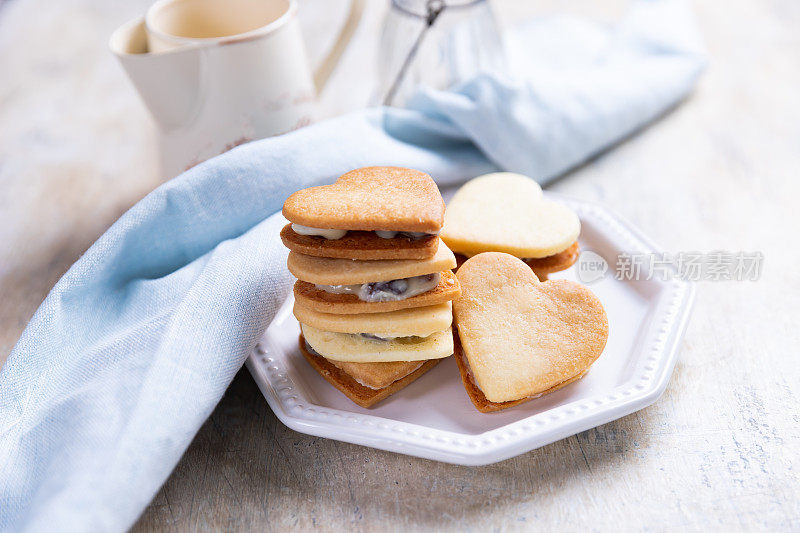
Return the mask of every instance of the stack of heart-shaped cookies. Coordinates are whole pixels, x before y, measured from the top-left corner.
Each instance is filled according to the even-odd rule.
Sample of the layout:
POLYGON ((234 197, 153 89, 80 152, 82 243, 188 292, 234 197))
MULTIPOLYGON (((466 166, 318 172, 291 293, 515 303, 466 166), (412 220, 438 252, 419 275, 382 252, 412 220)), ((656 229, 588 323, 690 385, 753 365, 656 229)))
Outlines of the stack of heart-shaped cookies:
POLYGON ((305 358, 325 379, 359 405, 369 407, 406 386, 431 368, 441 359, 453 354, 452 301, 460 295, 459 282, 451 270, 456 266, 455 256, 438 236, 444 222, 444 203, 435 182, 426 173, 399 167, 367 167, 345 173, 333 184, 301 190, 291 195, 284 204, 283 215, 290 223, 281 230, 282 241, 290 250, 287 267, 296 278, 294 313, 301 326, 300 348, 305 358))

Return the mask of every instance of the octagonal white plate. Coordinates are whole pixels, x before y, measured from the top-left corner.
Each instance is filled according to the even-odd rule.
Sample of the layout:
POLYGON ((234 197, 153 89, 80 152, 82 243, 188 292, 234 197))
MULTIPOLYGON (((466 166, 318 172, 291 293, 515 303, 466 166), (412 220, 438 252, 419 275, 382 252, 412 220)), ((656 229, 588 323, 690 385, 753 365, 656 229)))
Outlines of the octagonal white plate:
MULTIPOLYGON (((650 405, 663 393, 673 369, 694 296, 694 286, 678 279, 662 279, 643 268, 639 281, 617 280, 612 271, 619 253, 655 253, 659 250, 635 229, 601 206, 558 196, 578 213, 582 223, 580 249, 596 252, 612 266, 606 276, 588 285, 603 303, 609 318, 610 333, 606 349, 584 378, 549 395, 497 413, 485 414, 478 412, 469 401, 453 358, 448 358, 406 388, 370 409, 360 408, 331 386, 307 364, 298 349, 299 326, 291 313, 293 299, 290 295, 246 363, 273 411, 286 426, 303 433, 456 464, 479 465, 501 461, 621 417, 650 405)), ((553 276, 577 280, 575 267, 553 276)))

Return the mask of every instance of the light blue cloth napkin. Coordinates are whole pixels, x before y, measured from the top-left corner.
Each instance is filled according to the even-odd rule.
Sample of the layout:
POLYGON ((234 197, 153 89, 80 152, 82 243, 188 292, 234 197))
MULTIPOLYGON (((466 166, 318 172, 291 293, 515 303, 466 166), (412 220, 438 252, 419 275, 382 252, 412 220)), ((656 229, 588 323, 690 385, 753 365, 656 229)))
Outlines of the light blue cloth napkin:
POLYGON ((612 31, 575 19, 555 18, 533 22, 516 35, 517 71, 525 74, 526 82, 480 77, 453 92, 421 92, 413 103, 414 110, 371 109, 314 125, 293 133, 245 145, 196 167, 151 193, 116 222, 57 283, 29 324, 0 374, 0 530, 120 531, 131 525, 161 486, 225 390, 289 290, 291 283, 278 233, 284 221, 278 213, 285 198, 297 189, 329 182, 349 169, 370 165, 400 165, 425 170, 441 184, 456 183, 499 167, 525 173, 544 183, 642 126, 686 96, 703 67, 704 59, 683 3, 674 1, 637 1, 624 21, 612 31))

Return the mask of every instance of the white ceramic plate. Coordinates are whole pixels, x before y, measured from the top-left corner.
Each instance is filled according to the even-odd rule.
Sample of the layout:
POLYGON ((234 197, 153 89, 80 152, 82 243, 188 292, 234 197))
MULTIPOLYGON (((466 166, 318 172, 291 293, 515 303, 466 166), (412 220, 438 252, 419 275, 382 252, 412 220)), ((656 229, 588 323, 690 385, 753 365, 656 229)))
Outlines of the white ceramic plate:
MULTIPOLYGON (((665 280, 658 276, 648 280, 648 268, 643 268, 639 281, 619 280, 612 274, 618 253, 653 253, 659 251, 635 229, 598 205, 557 197, 577 211, 582 223, 580 249, 594 251, 606 259, 611 267, 607 276, 588 285, 603 303, 608 315, 610 333, 606 349, 584 378, 549 395, 497 413, 482 414, 473 407, 463 387, 455 361, 449 357, 406 388, 370 409, 360 408, 331 386, 307 364, 298 349, 299 327, 292 314, 293 297, 288 298, 246 363, 273 411, 286 426, 303 433, 456 464, 481 465, 504 460, 637 411, 653 403, 665 389, 673 369, 694 296, 693 285, 677 279, 665 280)), ((576 266, 567 271, 550 276, 577 280, 576 266)))

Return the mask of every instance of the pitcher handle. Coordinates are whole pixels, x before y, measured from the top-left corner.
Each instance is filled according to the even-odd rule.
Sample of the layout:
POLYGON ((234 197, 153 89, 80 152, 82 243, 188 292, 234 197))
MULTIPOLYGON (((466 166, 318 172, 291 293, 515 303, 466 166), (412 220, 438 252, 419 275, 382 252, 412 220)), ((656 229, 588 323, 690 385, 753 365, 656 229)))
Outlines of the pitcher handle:
POLYGON ((333 45, 317 69, 314 74, 314 82, 317 94, 321 92, 342 56, 357 28, 361 18, 365 4, 365 0, 351 0, 349 12, 345 21, 333 45))

